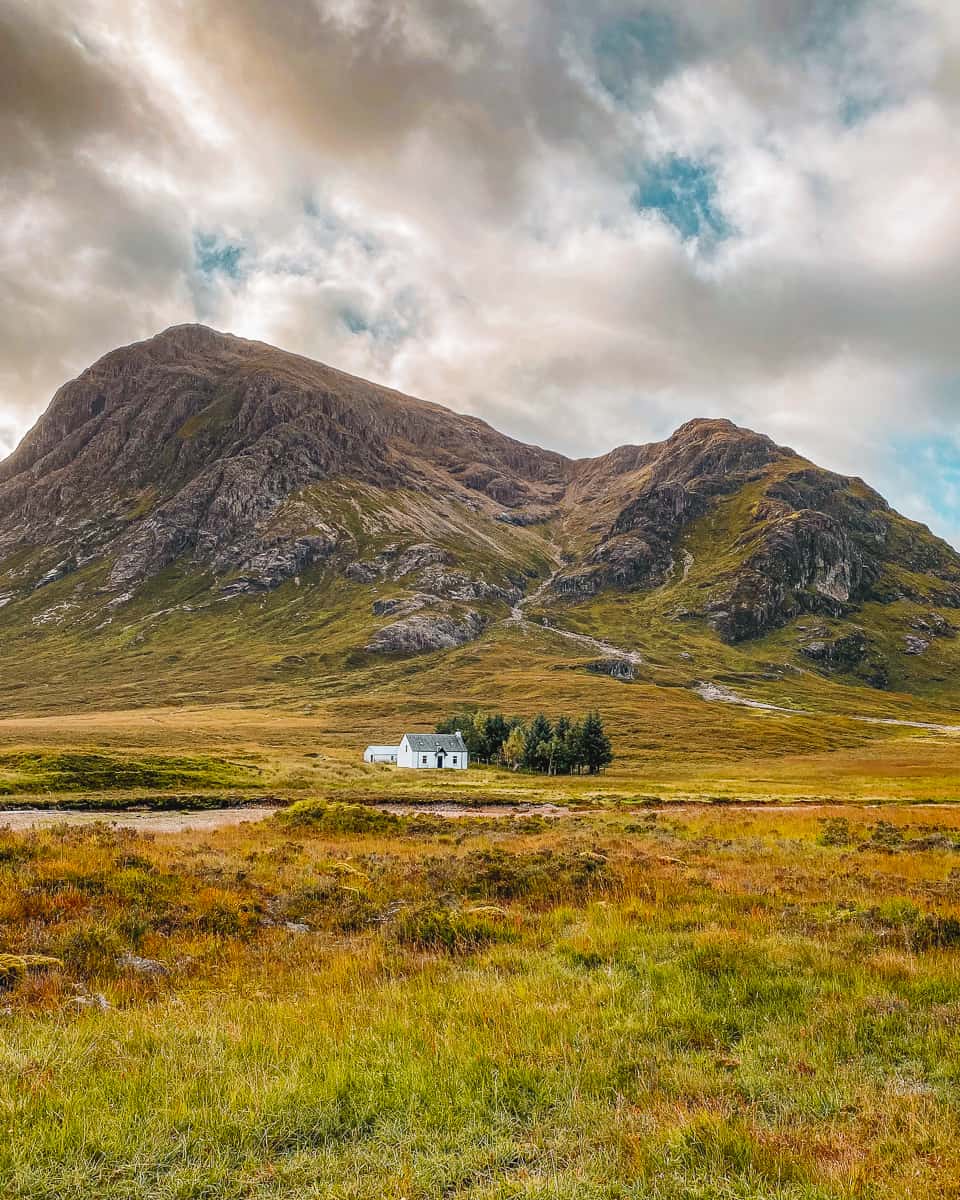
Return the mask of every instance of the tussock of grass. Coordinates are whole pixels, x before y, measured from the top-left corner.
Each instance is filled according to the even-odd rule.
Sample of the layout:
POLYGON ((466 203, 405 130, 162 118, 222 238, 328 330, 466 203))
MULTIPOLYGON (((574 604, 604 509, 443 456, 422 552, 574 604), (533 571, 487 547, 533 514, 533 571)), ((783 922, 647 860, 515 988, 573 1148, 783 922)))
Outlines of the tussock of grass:
POLYGON ((48 955, 36 954, 12 954, 0 953, 0 991, 5 991, 11 989, 24 980, 29 972, 53 969, 62 965, 59 959, 48 955))
POLYGON ((278 813, 275 820, 286 827, 299 830, 313 830, 319 833, 380 833, 398 830, 403 823, 401 818, 391 813, 355 804, 331 803, 316 799, 299 801, 278 813))

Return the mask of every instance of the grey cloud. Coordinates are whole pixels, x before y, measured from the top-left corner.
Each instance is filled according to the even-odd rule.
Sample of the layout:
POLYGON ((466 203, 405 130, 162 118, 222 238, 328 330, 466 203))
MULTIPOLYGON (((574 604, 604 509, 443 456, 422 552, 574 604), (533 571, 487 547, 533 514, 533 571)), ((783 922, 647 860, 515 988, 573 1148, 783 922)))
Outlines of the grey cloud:
POLYGON ((601 452, 617 441, 647 441, 694 414, 725 414, 759 427, 840 469, 872 473, 906 504, 922 509, 889 448, 907 430, 934 437, 956 425, 947 382, 960 374, 952 308, 960 262, 960 176, 956 143, 960 22, 943 0, 832 4, 802 0, 599 0, 588 6, 569 0, 182 0, 168 5, 10 0, 0 22, 0 455, 44 405, 58 384, 104 351, 176 321, 196 319, 280 344, 492 420, 506 431, 578 454, 601 452), (731 237, 710 248, 681 238, 663 215, 634 207, 636 180, 648 158, 709 162, 731 237), (243 248, 243 272, 198 272, 194 250, 197 233, 243 248))

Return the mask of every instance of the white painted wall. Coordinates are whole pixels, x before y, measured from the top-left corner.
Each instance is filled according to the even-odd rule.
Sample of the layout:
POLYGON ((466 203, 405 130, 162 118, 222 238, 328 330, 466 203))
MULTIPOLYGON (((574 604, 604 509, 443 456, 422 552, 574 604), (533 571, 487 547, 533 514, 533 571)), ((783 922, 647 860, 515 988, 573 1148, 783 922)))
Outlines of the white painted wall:
MULTIPOLYGON (((422 752, 416 753, 412 750, 405 736, 400 745, 397 760, 397 766, 411 769, 434 770, 438 769, 436 754, 431 752, 422 752)), ((443 770, 468 770, 468 755, 465 751, 455 753, 446 753, 443 757, 443 770)))
POLYGON ((395 747, 369 746, 364 753, 364 761, 368 763, 396 763, 398 758, 399 748, 395 747))

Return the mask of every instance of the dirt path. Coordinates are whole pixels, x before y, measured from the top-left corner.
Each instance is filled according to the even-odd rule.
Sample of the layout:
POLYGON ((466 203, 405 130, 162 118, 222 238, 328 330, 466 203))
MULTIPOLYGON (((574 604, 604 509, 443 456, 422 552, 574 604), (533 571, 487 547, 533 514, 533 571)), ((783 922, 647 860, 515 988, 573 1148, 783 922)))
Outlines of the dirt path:
MULTIPOLYGON (((641 665, 644 661, 639 653, 624 649, 590 636, 547 624, 539 624, 528 619, 525 613, 526 608, 540 599, 550 587, 559 573, 558 569, 541 582, 536 589, 521 599, 511 610, 510 616, 505 619, 505 623, 542 633, 548 632, 588 648, 604 658, 615 659, 628 662, 632 665, 641 665)), ((560 564, 559 551, 554 547, 555 552, 554 559, 560 564)))
POLYGON ((960 733, 960 725, 947 725, 913 720, 838 713, 834 714, 826 714, 812 710, 786 707, 743 697, 729 689, 717 684, 702 682, 695 686, 694 691, 704 700, 775 712, 794 717, 800 716, 826 719, 833 717, 873 725, 919 729, 956 735, 960 733))
MULTIPOLYGON (((792 708, 745 697, 721 685, 709 682, 700 682, 692 688, 703 700, 780 713, 791 717, 812 717, 822 719, 837 717, 865 724, 916 729, 960 736, 960 725, 949 725, 905 719, 846 714, 825 714, 813 710, 792 708)), ((556 626, 536 623, 527 618, 525 609, 540 599, 550 587, 558 575, 561 561, 558 547, 553 546, 554 559, 558 564, 558 569, 541 582, 536 589, 521 599, 513 608, 504 623, 540 633, 550 633, 587 648, 604 658, 627 662, 634 666, 643 665, 645 660, 638 652, 626 649, 593 637, 556 626)), ((688 551, 683 550, 683 581, 687 578, 696 561, 688 551)))
POLYGON ((276 813, 277 808, 262 806, 247 806, 198 811, 131 812, 127 811, 35 809, 16 809, 0 812, 0 828, 10 828, 17 832, 65 824, 76 825, 107 824, 113 827, 153 833, 178 833, 188 830, 203 832, 262 820, 276 813))

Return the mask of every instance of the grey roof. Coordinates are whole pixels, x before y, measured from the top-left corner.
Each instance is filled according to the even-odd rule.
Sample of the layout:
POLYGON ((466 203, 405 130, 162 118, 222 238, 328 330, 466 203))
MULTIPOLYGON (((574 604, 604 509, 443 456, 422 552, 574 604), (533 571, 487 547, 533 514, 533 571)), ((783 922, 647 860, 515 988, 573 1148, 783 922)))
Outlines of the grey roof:
POLYGON ((404 735, 412 750, 419 753, 426 752, 435 752, 441 749, 446 753, 452 752, 466 753, 466 747, 460 734, 408 734, 404 735))

